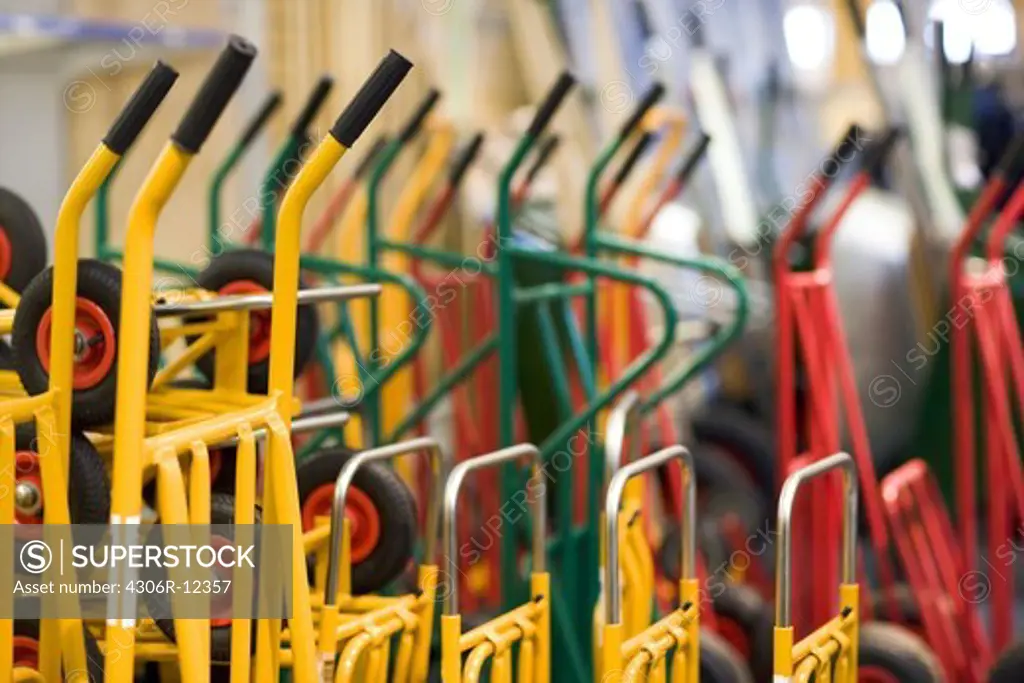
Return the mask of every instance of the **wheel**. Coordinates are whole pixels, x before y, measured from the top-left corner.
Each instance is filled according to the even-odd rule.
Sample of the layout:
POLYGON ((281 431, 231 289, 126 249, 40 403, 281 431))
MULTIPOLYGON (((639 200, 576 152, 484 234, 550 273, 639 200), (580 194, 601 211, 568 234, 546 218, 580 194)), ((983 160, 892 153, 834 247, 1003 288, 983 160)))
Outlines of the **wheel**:
POLYGON ((16 368, 14 359, 13 352, 10 346, 7 342, 0 340, 0 370, 13 370, 16 368))
MULTIPOLYGON (((39 652, 40 630, 38 621, 18 618, 14 623, 13 652, 14 650, 14 668, 22 667, 35 671, 39 671, 39 652)), ((63 678, 68 683, 103 683, 104 657, 96 641, 87 629, 83 628, 83 632, 87 665, 87 672, 76 671, 66 672, 63 678)), ((38 606, 31 608, 38 611, 38 606)))
MULTIPOLYGON (((249 249, 238 249, 224 252, 213 258, 208 265, 198 276, 196 281, 199 287, 225 295, 235 295, 265 293, 273 290, 274 268, 273 255, 261 251, 249 249)), ((266 393, 268 387, 271 320, 271 311, 267 309, 250 313, 250 333, 248 389, 251 393, 266 393)), ((295 352, 295 377, 300 374, 314 354, 319 328, 317 312, 314 306, 299 306, 298 311, 295 352)), ((208 378, 213 378, 214 368, 214 352, 210 352, 197 361, 198 368, 208 378)), ((308 288, 307 283, 300 277, 300 289, 308 288)))
MULTIPOLYGON (((76 354, 73 379, 72 422, 75 427, 83 429, 112 422, 116 403, 117 343, 121 309, 121 271, 115 267, 93 259, 85 259, 78 262, 75 337, 76 354)), ((51 266, 45 270, 26 287, 16 311, 11 335, 17 371, 25 390, 32 395, 44 393, 49 387, 50 342, 53 271, 51 266)), ((159 333, 155 317, 151 316, 147 386, 156 374, 160 351, 159 333)))
POLYGON ((1017 641, 1009 646, 997 659, 989 673, 987 683, 1018 683, 1024 670, 1024 641, 1017 641))
MULTIPOLYGON (((380 463, 371 463, 358 470, 347 495, 346 513, 351 525, 351 580, 353 595, 377 592, 400 575, 412 557, 417 525, 416 505, 412 494, 401 479, 390 469, 380 463)), ((330 516, 337 476, 352 453, 342 447, 322 450, 300 461, 297 468, 297 479, 304 531, 312 528, 318 515, 330 516)))
POLYGON ((715 447, 721 450, 724 456, 734 460, 747 474, 750 481, 757 485, 766 499, 772 500, 775 493, 775 469, 774 436, 763 423, 744 411, 726 403, 716 402, 697 412, 690 422, 695 443, 715 447))
MULTIPOLYGON (((938 661, 925 642, 907 629, 892 623, 874 621, 860 625, 860 640, 858 680, 867 683, 945 683, 946 678, 938 661)), ((1019 670, 1017 670, 1018 677, 1012 680, 1019 680, 1019 670)))
POLYGON ((747 663, 756 680, 761 681, 771 680, 773 673, 773 661, 774 653, 773 636, 774 616, 770 605, 750 586, 726 582, 714 590, 713 607, 717 617, 717 633, 724 638, 747 663))
POLYGON ((7 189, 0 188, 0 281, 18 292, 22 292, 32 279, 46 267, 47 259, 47 241, 42 225, 34 211, 21 197, 7 189))
MULTIPOLYGON (((210 609, 217 610, 221 604, 224 611, 224 616, 211 618, 211 641, 210 654, 212 662, 229 663, 231 659, 231 619, 227 615, 230 609, 232 595, 229 589, 228 593, 213 597, 210 609)), ((211 524, 229 526, 234 525, 235 511, 235 500, 233 496, 221 493, 213 493, 210 500, 211 524)), ((149 612, 156 615, 173 613, 169 595, 155 592, 146 592, 144 598, 149 612)), ((174 619, 161 618, 153 620, 157 626, 172 642, 176 642, 174 619)), ((144 578, 161 581, 166 579, 166 572, 162 569, 149 569, 150 574, 144 578)), ((261 511, 257 506, 254 517, 254 524, 259 525, 261 521, 261 511)), ((253 653, 255 650, 255 631, 251 643, 253 653)), ((215 536, 211 541, 214 546, 218 540, 215 536)), ((254 585, 258 585, 258 577, 254 577, 254 585)), ((220 539, 230 542, 231 537, 220 539)), ((222 672, 226 667, 218 667, 222 672)))
POLYGON ((754 680, 742 657, 727 641, 717 634, 704 628, 700 630, 700 660, 699 673, 701 683, 753 683, 754 680))
MULTIPOLYGON (((891 597, 895 602, 899 619, 898 624, 925 640, 923 618, 915 595, 909 585, 902 583, 897 583, 891 589, 892 593, 891 597)), ((877 587, 872 590, 869 596, 872 616, 875 620, 886 621, 892 624, 892 615, 890 614, 889 597, 884 589, 877 587)))
MULTIPOLYGON (((105 524, 109 523, 111 494, 108 476, 103 460, 90 441, 81 434, 72 434, 70 441, 69 480, 68 501, 71 523, 76 524, 105 524)), ((16 427, 16 471, 15 512, 17 522, 23 524, 42 524, 45 500, 39 462, 39 445, 34 424, 23 424, 16 427)))

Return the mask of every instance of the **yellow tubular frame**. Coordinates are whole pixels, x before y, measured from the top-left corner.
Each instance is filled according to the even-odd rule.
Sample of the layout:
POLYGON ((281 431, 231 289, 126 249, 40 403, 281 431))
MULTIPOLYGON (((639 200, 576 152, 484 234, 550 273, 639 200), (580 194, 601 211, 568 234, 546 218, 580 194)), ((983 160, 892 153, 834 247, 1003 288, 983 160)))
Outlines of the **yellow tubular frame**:
POLYGON ((825 683, 856 683, 858 679, 859 627, 859 585, 855 582, 855 558, 858 484, 855 466, 851 457, 845 453, 837 453, 794 472, 784 483, 780 497, 778 526, 781 546, 776 559, 776 625, 773 632, 774 644, 774 677, 776 681, 807 682, 816 674, 816 680, 825 683), (844 579, 839 588, 840 614, 794 644, 794 628, 789 624, 790 594, 788 565, 791 561, 790 518, 793 501, 800 486, 808 480, 835 469, 843 469, 845 490, 843 570, 844 579))
MULTIPOLYGON (((684 503, 683 532, 684 557, 689 556, 689 561, 681 562, 681 577, 679 583, 680 607, 632 637, 628 637, 629 617, 623 609, 625 602, 620 600, 621 617, 616 624, 606 615, 598 658, 595 664, 595 680, 599 683, 630 683, 643 681, 664 682, 666 674, 665 658, 673 648, 673 683, 699 683, 699 625, 700 600, 698 578, 686 564, 695 565, 695 546, 687 540, 694 535, 695 487, 692 457, 685 448, 675 445, 623 466, 613 477, 606 493, 605 520, 611 512, 617 495, 621 498, 629 480, 659 464, 678 460, 683 467, 686 496, 684 503)), ((622 515, 618 513, 616 527, 619 540, 619 558, 624 560, 629 551, 627 533, 622 515)), ((605 585, 602 600, 608 612, 615 612, 606 602, 612 597, 612 586, 605 585)), ((606 542, 603 550, 603 566, 607 567, 610 552, 606 542)), ((606 540, 611 530, 604 534, 606 540)))
MULTIPOLYGON (((159 214, 180 180, 192 157, 172 142, 167 142, 138 192, 129 213, 122 277, 133 286, 123 288, 120 326, 112 482, 111 525, 135 526, 139 524, 142 506, 143 467, 139 461, 145 445, 147 373, 153 268, 153 242, 159 214)), ((107 639, 118 643, 120 647, 109 649, 106 655, 105 678, 110 683, 132 683, 134 671, 135 619, 110 619, 107 625, 107 639)), ((196 659, 195 624, 176 621, 186 627, 178 636, 182 673, 200 674, 208 662, 196 659)), ((179 472, 178 477, 160 485, 161 507, 173 497, 185 499, 179 472)), ((123 584, 130 579, 120 569, 117 582, 123 584)), ((160 467, 160 474, 171 477, 171 469, 160 467)), ((130 539, 131 529, 125 528, 122 540, 130 539)), ((174 520, 176 510, 168 504, 174 520)))
MULTIPOLYGON (((632 197, 621 233, 628 238, 639 238, 649 203, 666 174, 669 165, 680 149, 687 126, 687 119, 684 112, 671 107, 656 107, 644 117, 641 128, 653 132, 661 128, 665 129, 664 139, 652 164, 644 175, 639 187, 632 197)), ((631 286, 619 283, 610 283, 609 300, 605 321, 620 320, 629 320, 630 293, 631 286)), ((610 353, 616 368, 625 368, 631 360, 628 356, 630 329, 625 325, 612 325, 612 348, 610 353)), ((637 258, 627 258, 625 264, 636 268, 637 258)))
POLYGON ((536 447, 529 444, 521 444, 463 461, 452 470, 445 487, 442 553, 455 569, 448 581, 444 611, 441 617, 442 656, 441 660, 442 678, 445 683, 478 683, 486 660, 492 660, 491 680, 495 683, 512 683, 512 646, 519 642, 518 683, 549 683, 551 674, 551 653, 550 576, 544 566, 546 550, 545 487, 529 488, 533 507, 534 536, 532 542, 533 569, 530 582, 531 601, 517 607, 466 633, 462 633, 462 618, 457 609, 458 595, 457 564, 458 560, 455 515, 458 490, 465 475, 470 471, 528 457, 533 460, 531 481, 540 481, 540 455, 536 447), (464 669, 462 655, 468 652, 464 669))
MULTIPOLYGON (((424 564, 419 567, 417 579, 418 593, 399 597, 355 596, 351 595, 350 522, 343 514, 342 500, 337 497, 353 480, 356 469, 364 464, 424 453, 429 454, 433 485, 428 497, 425 534, 435 534, 440 494, 449 465, 437 442, 432 439, 421 438, 362 451, 348 461, 338 476, 334 505, 341 518, 332 518, 332 523, 340 523, 340 553, 336 560, 329 556, 334 552, 328 542, 327 562, 336 561, 336 590, 331 594, 331 579, 327 578, 320 618, 319 651, 325 675, 333 670, 337 645, 344 644, 334 680, 340 683, 352 681, 385 681, 390 654, 388 650, 392 637, 400 634, 399 644, 392 683, 422 683, 427 680, 438 576, 438 568, 433 562, 437 542, 429 537, 424 544, 424 564), (362 616, 341 626, 342 618, 365 611, 362 616), (362 661, 367 670, 359 667, 362 661)), ((318 534, 317 544, 321 549, 326 539, 318 534)))
MULTIPOLYGON (((283 429, 271 430, 266 464, 267 472, 264 482, 264 523, 290 523, 293 529, 292 575, 293 585, 293 615, 289 622, 294 673, 297 683, 313 683, 318 675, 315 637, 309 588, 307 579, 295 466, 290 439, 291 413, 280 399, 292 396, 294 391, 293 375, 297 318, 300 247, 302 216, 311 196, 348 149, 328 134, 318 145, 300 171, 284 196, 279 213, 275 248, 274 281, 274 303, 272 311, 269 393, 277 401, 277 417, 283 429)), ((280 641, 280 623, 261 621, 260 632, 266 631, 270 646, 276 651, 280 641)), ((277 681, 277 666, 272 666, 263 674, 267 661, 267 652, 261 660, 258 649, 257 664, 257 680, 277 681)))
MULTIPOLYGON (((365 261, 365 227, 368 213, 369 201, 366 184, 362 183, 343 215, 337 236, 335 257, 339 260, 358 263, 365 261)), ((355 357, 347 344, 338 344, 331 350, 338 378, 358 377, 355 357)), ((369 332, 366 326, 358 326, 355 321, 369 320, 369 310, 367 302, 353 301, 348 307, 349 316, 353 322, 356 341, 364 348, 369 342, 369 332)), ((363 447, 363 423, 360 415, 354 413, 344 428, 345 442, 352 447, 363 447)), ((358 280, 355 276, 341 278, 342 282, 350 283, 358 280)))
MULTIPOLYGON (((392 212, 388 237, 397 241, 407 241, 417 214, 430 190, 442 173, 454 144, 455 134, 451 123, 443 119, 431 118, 428 123, 429 140, 425 151, 404 187, 392 212)), ((407 366, 399 370, 381 390, 383 433, 388 434, 407 413, 413 389, 411 368, 407 366)), ((390 332, 400 332, 402 323, 408 322, 411 314, 408 296, 399 286, 385 284, 380 298, 380 339, 385 339, 390 332)), ((382 267, 386 270, 406 274, 409 270, 409 258, 403 254, 388 252, 384 255, 382 267)), ((413 484, 413 474, 404 458, 395 463, 396 468, 408 484, 413 484)), ((388 360, 396 354, 382 344, 381 351, 388 360)), ((368 323, 368 318, 360 321, 368 323)))
MULTIPOLYGON (((122 352, 119 359, 117 419, 114 436, 114 484, 112 524, 138 524, 141 507, 141 489, 144 468, 157 467, 161 515, 167 523, 193 523, 209 520, 208 491, 192 486, 192 509, 189 513, 178 457, 182 451, 190 451, 199 482, 209 480, 205 445, 235 435, 241 437, 239 477, 251 475, 251 479, 242 482, 241 503, 254 502, 255 450, 250 432, 254 426, 267 426, 269 442, 264 500, 264 523, 293 525, 293 614, 290 620, 291 660, 298 683, 313 683, 317 677, 315 636, 306 571, 290 432, 292 408, 294 350, 298 297, 300 221, 309 198, 347 149, 328 135, 316 148, 291 185, 282 202, 277 235, 272 316, 269 396, 249 407, 145 438, 145 383, 146 343, 150 321, 149 293, 152 283, 152 243, 158 214, 192 158, 169 142, 138 194, 130 216, 124 263, 125 279, 138 285, 125 290, 121 324, 122 352)), ((184 680, 201 680, 209 666, 209 620, 176 620, 179 664, 184 680)), ((131 683, 136 628, 132 620, 116 620, 108 625, 108 639, 117 639, 119 656, 108 652, 106 666, 109 683, 131 683)), ((261 620, 258 627, 255 671, 257 681, 276 681, 281 663, 281 622, 261 620)), ((247 650, 251 630, 234 621, 232 649, 247 650)), ((251 505, 238 511, 238 524, 251 519, 251 505)))
MULTIPOLYGON (((56 220, 51 337, 51 365, 48 391, 41 395, 14 399, 3 403, 3 417, 0 421, 0 470, 13 491, 15 464, 14 425, 35 419, 39 436, 40 467, 45 489, 54 492, 67 491, 67 473, 71 426, 71 406, 73 367, 73 342, 79 230, 81 218, 88 203, 121 157, 104 144, 99 144, 69 187, 61 206, 56 220)), ((61 664, 69 671, 86 671, 87 665, 81 621, 73 619, 43 619, 40 624, 40 677, 52 681, 61 680, 61 664)), ((0 682, 6 683, 14 678, 12 653, 7 646, 13 639, 13 620, 0 620, 0 672, 0 682)), ((44 513, 45 524, 70 524, 70 516, 65 496, 50 494, 44 513)), ((4 496, 0 504, 0 523, 14 523, 14 496, 4 496)), ((19 671, 18 680, 28 680, 19 671)))

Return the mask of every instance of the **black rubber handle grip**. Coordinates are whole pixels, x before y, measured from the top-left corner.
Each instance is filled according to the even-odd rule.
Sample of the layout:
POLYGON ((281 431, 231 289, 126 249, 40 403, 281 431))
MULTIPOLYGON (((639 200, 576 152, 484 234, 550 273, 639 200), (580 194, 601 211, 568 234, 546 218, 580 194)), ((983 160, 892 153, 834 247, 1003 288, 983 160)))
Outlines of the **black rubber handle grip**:
POLYGON ((1024 164, 1024 133, 1020 133, 1013 138, 994 169, 994 173, 999 175, 1005 179, 1015 179, 1020 173, 1024 164))
POLYGON ((179 73, 162 61, 158 61, 141 84, 132 95, 103 139, 103 143, 117 155, 124 155, 131 146, 160 105, 178 77, 179 73))
POLYGON ((888 128, 880 140, 875 144, 869 147, 865 155, 863 167, 864 172, 871 173, 875 172, 884 162, 891 151, 904 132, 902 126, 893 126, 888 128))
POLYGON ((536 157, 532 165, 528 170, 525 176, 525 182, 530 184, 544 166, 560 144, 560 137, 553 134, 546 138, 541 144, 536 157))
POLYGON ((403 144, 408 142, 415 137, 429 114, 440 100, 441 94, 437 89, 431 88, 416 110, 401 131, 398 138, 403 144))
POLYGON ((840 140, 825 159, 818 167, 821 168, 830 161, 838 164, 851 162, 858 153, 863 150, 860 140, 864 139, 864 131, 857 123, 853 123, 849 127, 840 140))
POLYGON ((684 184, 687 182, 699 163, 705 155, 711 143, 711 137, 707 133, 702 131, 699 139, 695 146, 681 165, 675 176, 676 183, 684 184))
POLYGON ((293 137, 299 137, 303 135, 325 102, 335 82, 329 75, 322 75, 319 79, 308 97, 303 107, 292 124, 290 132, 293 137))
POLYGON ((372 164, 380 153, 388 143, 390 139, 386 134, 378 137, 371 146, 368 151, 358 163, 353 173, 353 177, 357 179, 363 177, 369 170, 372 164))
POLYGON ((538 137, 547 126, 576 82, 572 74, 567 72, 562 72, 539 107, 526 133, 533 137, 538 137))
POLYGON ((338 118, 330 132, 337 141, 347 147, 351 147, 395 91, 412 67, 412 63, 392 49, 382 60, 338 118))
POLYGON ((270 93, 264 101, 259 111, 250 121, 247 125, 242 135, 239 139, 238 146, 242 148, 248 147, 259 133, 266 125, 271 117, 280 106, 282 102, 282 94, 278 89, 270 93))
POLYGON ((654 140, 654 135, 649 132, 644 132, 632 149, 618 170, 612 181, 614 185, 621 185, 626 179, 632 171, 646 150, 654 140))
POLYGON ((198 153, 249 69, 257 53, 256 47, 241 37, 233 35, 229 39, 228 43, 204 81, 177 129, 172 136, 172 140, 183 150, 192 154, 198 153))
POLYGON ((466 171, 477 155, 481 147, 484 140, 484 134, 478 131, 458 156, 454 162, 449 172, 449 184, 453 187, 458 186, 466 171))
POLYGON ((643 118, 650 109, 655 106, 665 94, 665 89, 663 84, 659 82, 655 82, 652 86, 645 94, 635 109, 624 123, 620 131, 620 138, 628 137, 632 132, 641 122, 643 118))
POLYGON ((846 5, 848 13, 853 23, 858 38, 864 39, 866 32, 864 18, 862 14, 859 0, 847 0, 846 5))

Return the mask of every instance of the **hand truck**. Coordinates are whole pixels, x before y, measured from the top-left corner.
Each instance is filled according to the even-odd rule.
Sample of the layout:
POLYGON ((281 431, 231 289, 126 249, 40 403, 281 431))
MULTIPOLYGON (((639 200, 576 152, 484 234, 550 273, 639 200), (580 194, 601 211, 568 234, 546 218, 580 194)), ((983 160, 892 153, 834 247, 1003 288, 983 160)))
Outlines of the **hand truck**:
POLYGON ((846 453, 836 453, 793 471, 784 481, 779 498, 777 524, 779 547, 776 557, 776 614, 774 634, 775 648, 774 680, 798 683, 856 683, 858 679, 859 611, 859 586, 856 581, 858 474, 854 459, 846 453), (839 590, 839 613, 799 641, 795 639, 793 620, 793 582, 792 519, 797 493, 809 482, 834 471, 841 471, 843 476, 842 501, 843 505, 841 575, 839 590))
POLYGON ((442 493, 451 464, 435 440, 422 437, 359 452, 346 462, 337 479, 331 515, 329 549, 318 554, 318 562, 326 562, 326 585, 319 627, 319 650, 323 668, 322 681, 423 682, 427 679, 439 571, 436 565, 436 534, 442 493), (357 472, 365 465, 419 452, 427 452, 430 462, 431 486, 426 500, 424 562, 418 569, 415 593, 395 597, 353 596, 351 578, 351 522, 346 513, 346 500, 357 472), (393 674, 388 677, 391 642, 397 637, 398 643, 393 674))
MULTIPOLYGON (((876 475, 837 304, 833 290, 829 245, 844 212, 869 185, 871 173, 882 163, 899 136, 899 129, 890 130, 863 154, 864 159, 841 203, 815 238, 813 271, 792 273, 789 259, 790 247, 803 235, 810 213, 821 200, 842 164, 856 159, 857 128, 852 128, 820 168, 833 164, 836 171, 817 171, 814 185, 775 246, 774 254, 776 287, 778 444, 779 472, 788 472, 797 458, 798 425, 796 415, 795 361, 798 348, 808 377, 809 397, 805 410, 806 456, 801 458, 813 462, 839 449, 840 431, 837 410, 844 410, 865 498, 867 518, 882 588, 893 620, 900 620, 890 592, 895 582, 886 527, 879 500, 876 475)), ((811 619, 821 622, 832 609, 826 587, 838 573, 835 553, 829 551, 835 544, 829 533, 836 511, 827 503, 827 491, 815 492, 815 509, 821 512, 812 519, 813 528, 807 537, 818 560, 809 580, 798 575, 797 583, 812 590, 811 619)), ((809 570, 811 561, 803 556, 798 565, 801 570, 809 570)), ((796 619, 798 626, 806 622, 801 617, 796 619)))
MULTIPOLYGON (((1010 181, 1017 178, 1024 158, 1024 136, 1018 137, 1006 152, 972 209, 950 256, 951 297, 953 304, 950 334, 951 355, 956 493, 960 547, 966 572, 975 572, 978 535, 976 420, 983 428, 985 448, 988 553, 986 563, 993 567, 1007 564, 1005 559, 998 556, 1001 539, 1014 538, 1013 520, 1024 520, 1024 483, 1011 394, 1016 394, 1018 403, 1024 399, 1024 356, 1021 349, 1022 342, 1006 270, 1005 245, 1024 211, 1024 186, 1008 187, 1010 181), (969 259, 969 253, 994 208, 1009 193, 1008 201, 988 232, 984 259, 969 259), (974 348, 979 355, 981 395, 977 411, 975 407, 974 348)), ((991 608, 992 646, 997 652, 1009 646, 1013 635, 1014 580, 1011 571, 1008 580, 993 582, 991 608)))
POLYGON ((607 553, 603 563, 603 585, 602 598, 605 620, 600 646, 600 660, 595 669, 595 680, 628 683, 644 681, 665 681, 667 660, 670 651, 673 670, 672 680, 679 683, 700 681, 700 615, 701 601, 696 569, 696 484, 693 457, 683 446, 671 446, 655 453, 622 466, 609 480, 604 505, 604 545, 607 553), (681 573, 679 588, 679 608, 630 638, 625 630, 619 571, 619 546, 627 544, 628 529, 620 511, 626 488, 631 479, 673 461, 678 461, 686 490, 680 518, 682 532, 681 573))
MULTIPOLYGON (((177 78, 177 73, 165 64, 158 63, 122 110, 104 140, 93 153, 68 190, 56 221, 51 345, 54 362, 48 380, 48 390, 42 394, 5 401, 0 424, 0 461, 4 473, 15 473, 15 425, 34 422, 38 434, 40 478, 48 482, 50 492, 68 491, 67 463, 71 450, 71 399, 74 351, 72 335, 58 332, 73 329, 79 224, 85 208, 101 183, 148 122, 177 78)), ((61 680, 61 669, 94 673, 97 667, 89 667, 86 653, 90 646, 81 622, 72 620, 42 620, 38 630, 38 673, 45 681, 61 680)), ((0 676, 9 678, 13 669, 14 622, 0 619, 0 676)), ((49 524, 69 524, 71 520, 66 498, 59 494, 50 496, 43 510, 45 522, 49 524)), ((0 521, 10 524, 15 521, 15 496, 5 496, 0 503, 0 521)), ((7 555, 13 555, 13 548, 7 548, 7 555)))
POLYGON ((441 669, 443 683, 478 683, 486 662, 491 661, 491 679, 497 683, 511 683, 513 671, 513 647, 518 646, 518 679, 535 683, 547 683, 552 677, 551 598, 550 577, 545 566, 547 551, 546 497, 547 485, 542 479, 543 467, 540 450, 531 444, 521 444, 463 461, 453 468, 444 487, 442 533, 442 552, 445 560, 457 573, 460 551, 457 529, 457 507, 459 492, 467 476, 474 471, 529 459, 532 473, 521 498, 529 502, 533 517, 530 588, 528 600, 482 625, 463 634, 457 582, 450 578, 445 590, 441 622, 442 652, 441 669))
MULTIPOLYGON (((148 291, 152 278, 152 236, 159 207, 174 187, 226 103, 225 92, 234 91, 252 58, 252 47, 234 41, 220 61, 138 195, 132 211, 125 253, 125 276, 138 286, 123 292, 122 338, 125 351, 118 361, 118 411, 115 425, 112 521, 122 540, 130 538, 140 516, 142 471, 149 466, 157 468, 160 512, 164 523, 201 522, 210 519, 202 485, 208 482, 207 445, 237 434, 240 440, 236 524, 251 523, 255 496, 255 453, 251 434, 256 428, 267 427, 269 439, 263 513, 263 523, 286 523, 294 527, 292 565, 294 611, 290 621, 288 658, 280 651, 281 623, 271 620, 259 621, 255 661, 256 678, 275 677, 283 663, 290 664, 298 682, 318 679, 317 650, 303 544, 290 434, 295 332, 298 298, 300 224, 309 197, 394 91, 412 65, 395 52, 387 56, 305 163, 282 200, 276 242, 274 302, 271 334, 270 393, 256 405, 241 405, 212 418, 148 437, 142 430, 145 419, 145 346, 131 343, 145 337, 148 320, 148 291), (178 458, 182 452, 192 452, 192 507, 187 504, 178 458)), ((209 673, 209 620, 175 620, 181 669, 187 680, 205 680, 209 673)), ((120 618, 107 626, 108 637, 117 640, 119 656, 107 655, 107 677, 115 682, 131 680, 135 645, 135 621, 120 618)), ((251 622, 236 619, 233 625, 232 650, 245 656, 232 656, 232 677, 248 680, 251 622)), ((117 579, 125 581, 123 568, 117 579)))

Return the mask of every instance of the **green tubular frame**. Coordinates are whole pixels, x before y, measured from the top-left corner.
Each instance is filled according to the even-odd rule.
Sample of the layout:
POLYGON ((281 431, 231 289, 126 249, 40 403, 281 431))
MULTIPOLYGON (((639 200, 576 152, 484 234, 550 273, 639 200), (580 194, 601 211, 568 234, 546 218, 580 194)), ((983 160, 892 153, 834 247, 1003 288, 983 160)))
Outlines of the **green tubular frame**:
MULTIPOLYGON (((94 252, 97 259, 107 262, 120 263, 123 259, 123 249, 113 247, 110 242, 109 228, 110 224, 109 199, 110 186, 117 175, 123 163, 122 158, 98 188, 94 203, 95 228, 94 233, 94 252)), ((154 261, 154 266, 157 271, 186 277, 193 281, 198 274, 198 269, 184 263, 156 257, 154 261)))

